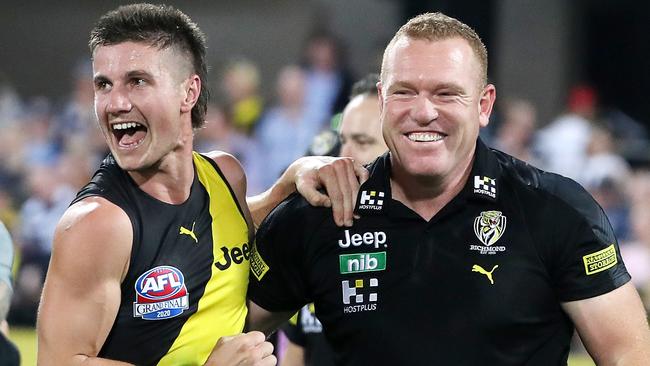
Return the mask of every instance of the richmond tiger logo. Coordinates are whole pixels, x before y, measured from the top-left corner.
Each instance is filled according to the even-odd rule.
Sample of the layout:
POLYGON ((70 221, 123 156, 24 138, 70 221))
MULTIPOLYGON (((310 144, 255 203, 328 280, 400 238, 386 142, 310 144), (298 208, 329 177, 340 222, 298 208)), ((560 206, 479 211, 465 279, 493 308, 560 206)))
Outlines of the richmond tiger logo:
POLYGON ((474 221, 474 232, 478 239, 486 246, 491 246, 499 240, 505 231, 507 218, 499 211, 483 211, 474 221))

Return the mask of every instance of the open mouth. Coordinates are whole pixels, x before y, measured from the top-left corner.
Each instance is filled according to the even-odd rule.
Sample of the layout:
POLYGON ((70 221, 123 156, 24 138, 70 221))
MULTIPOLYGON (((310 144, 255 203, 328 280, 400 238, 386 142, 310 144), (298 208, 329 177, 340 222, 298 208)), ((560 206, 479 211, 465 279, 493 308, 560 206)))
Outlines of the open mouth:
POLYGON ((147 128, 143 125, 137 122, 122 122, 120 123, 115 123, 110 126, 111 130, 117 141, 119 147, 124 148, 133 148, 139 146, 147 135, 147 128))

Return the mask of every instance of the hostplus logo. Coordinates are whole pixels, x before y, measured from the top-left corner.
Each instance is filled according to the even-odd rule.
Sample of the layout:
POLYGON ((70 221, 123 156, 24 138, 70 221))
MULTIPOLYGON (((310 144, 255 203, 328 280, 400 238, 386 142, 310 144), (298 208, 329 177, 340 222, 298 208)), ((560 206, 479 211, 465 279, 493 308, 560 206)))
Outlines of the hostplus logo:
POLYGON ((377 309, 378 296, 377 291, 379 283, 377 278, 368 278, 370 279, 342 280, 342 296, 343 304, 346 305, 343 309, 344 314, 369 311, 373 311, 377 309))
POLYGON ((381 210, 383 206, 385 193, 376 191, 365 191, 365 190, 361 192, 359 209, 381 210))
POLYGON ((491 178, 486 176, 474 176, 474 188, 473 192, 476 194, 480 194, 488 196, 494 199, 496 199, 497 190, 496 185, 496 179, 491 178))

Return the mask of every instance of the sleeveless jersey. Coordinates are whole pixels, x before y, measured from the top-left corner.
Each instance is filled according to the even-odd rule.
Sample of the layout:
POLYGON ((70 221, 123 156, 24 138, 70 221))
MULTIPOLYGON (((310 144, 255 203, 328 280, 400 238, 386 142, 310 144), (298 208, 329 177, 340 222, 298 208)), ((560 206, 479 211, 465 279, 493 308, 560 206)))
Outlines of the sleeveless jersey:
POLYGON ((243 330, 246 314, 246 291, 248 280, 250 244, 248 240, 248 228, 242 211, 230 186, 213 160, 195 152, 193 156, 195 175, 189 198, 182 204, 174 205, 162 202, 141 191, 128 174, 119 167, 112 156, 107 157, 88 185, 79 192, 73 203, 90 196, 101 196, 123 209, 131 220, 133 232, 133 241, 128 272, 121 285, 121 301, 115 322, 98 356, 143 365, 203 365, 220 336, 236 334, 243 330))

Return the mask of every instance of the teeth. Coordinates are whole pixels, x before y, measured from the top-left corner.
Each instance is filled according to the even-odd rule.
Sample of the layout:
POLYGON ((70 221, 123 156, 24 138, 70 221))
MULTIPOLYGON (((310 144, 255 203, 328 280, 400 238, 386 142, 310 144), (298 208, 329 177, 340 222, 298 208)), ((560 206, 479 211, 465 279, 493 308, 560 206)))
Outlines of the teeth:
POLYGON ((118 123, 114 124, 111 126, 113 130, 124 130, 130 128, 134 128, 139 127, 142 125, 136 122, 124 122, 122 123, 118 123))
POLYGON ((408 139, 415 142, 430 142, 442 140, 444 136, 439 134, 435 133, 417 132, 419 133, 411 133, 407 135, 408 139))

